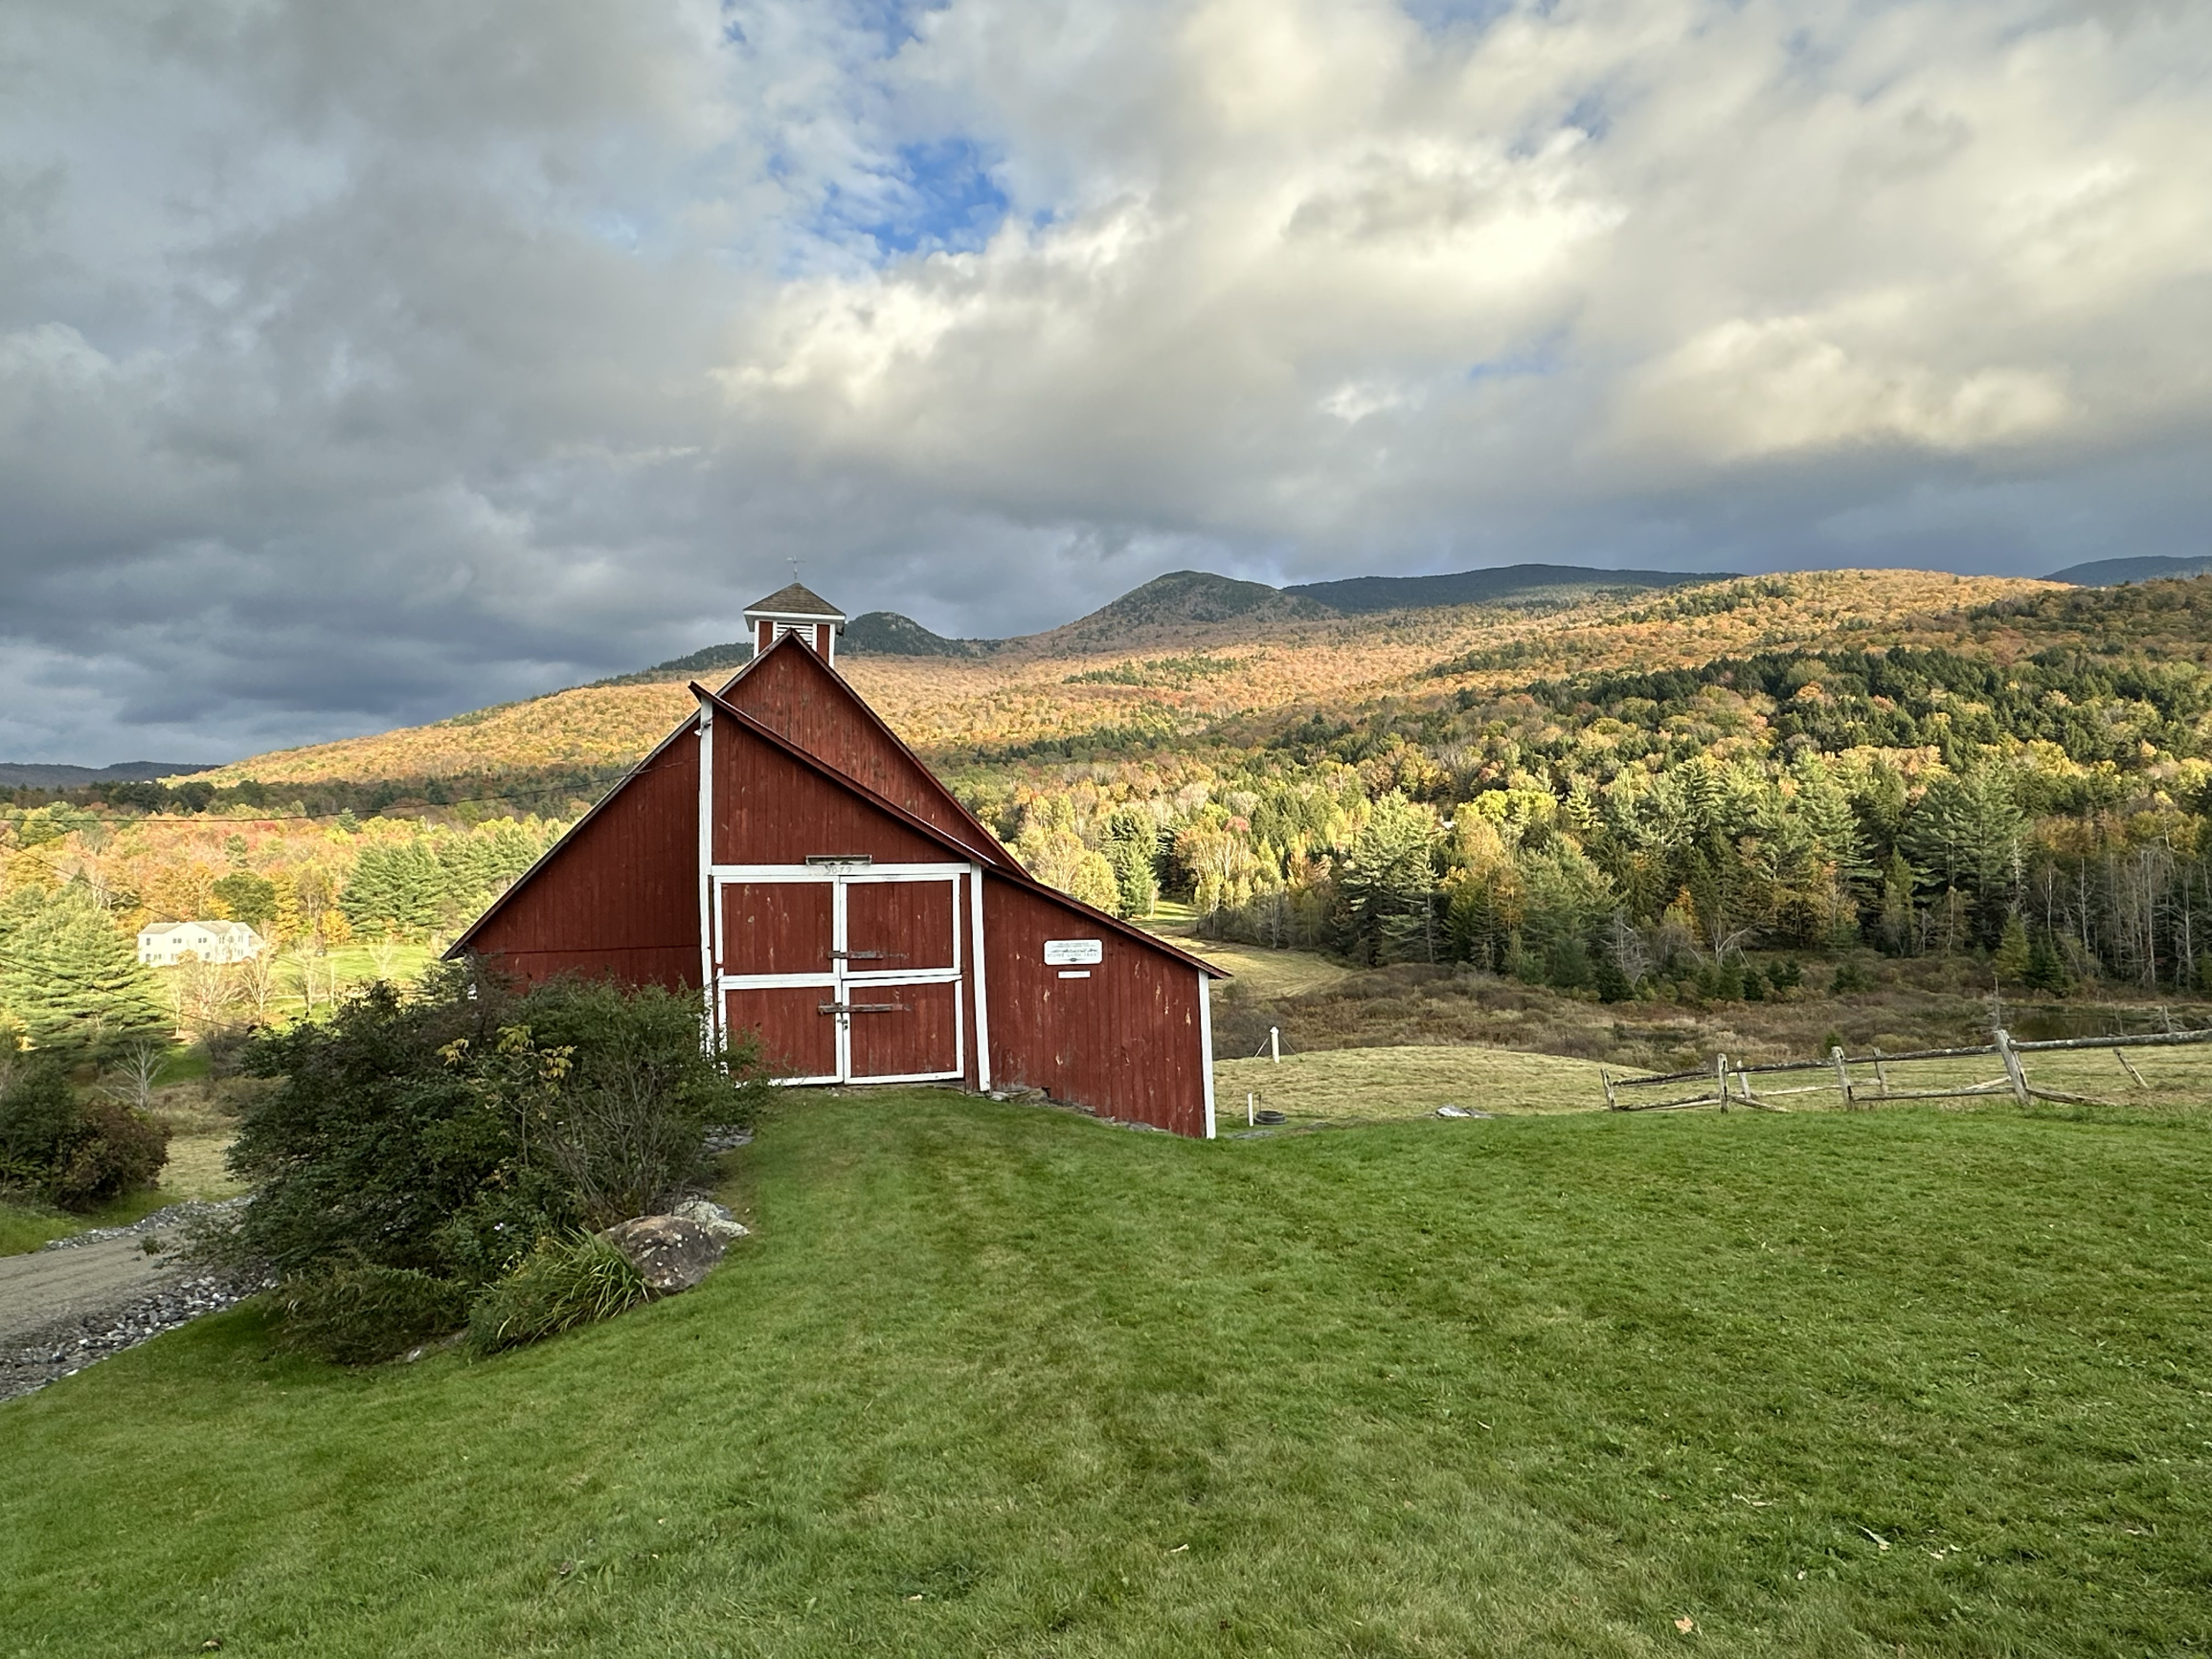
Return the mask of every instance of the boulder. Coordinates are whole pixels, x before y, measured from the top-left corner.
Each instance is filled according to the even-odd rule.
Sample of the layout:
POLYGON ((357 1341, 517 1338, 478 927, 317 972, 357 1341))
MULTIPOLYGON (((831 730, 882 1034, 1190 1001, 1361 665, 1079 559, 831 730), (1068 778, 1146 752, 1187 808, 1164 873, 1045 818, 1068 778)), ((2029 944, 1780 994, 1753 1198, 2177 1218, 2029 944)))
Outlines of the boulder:
POLYGON ((726 1207, 704 1199, 695 1199, 677 1204, 670 1213, 677 1218, 694 1222, 724 1239, 734 1239, 749 1236, 749 1229, 739 1222, 726 1207))
POLYGON ((722 1260, 727 1248, 727 1239, 710 1228, 677 1215, 642 1217, 620 1223, 601 1234, 632 1263, 656 1294, 672 1294, 697 1286, 722 1260))

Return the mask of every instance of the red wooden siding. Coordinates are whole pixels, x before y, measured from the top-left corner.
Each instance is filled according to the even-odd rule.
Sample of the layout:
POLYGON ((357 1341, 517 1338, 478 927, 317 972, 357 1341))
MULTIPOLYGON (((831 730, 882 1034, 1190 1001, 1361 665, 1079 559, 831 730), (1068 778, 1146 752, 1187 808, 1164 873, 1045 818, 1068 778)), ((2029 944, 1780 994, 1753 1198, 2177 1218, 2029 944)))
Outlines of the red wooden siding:
POLYGON ((491 912, 467 941, 469 950, 528 984, 565 973, 694 990, 699 988, 697 850, 697 748, 688 734, 681 734, 660 751, 491 912))
MULTIPOLYGON (((879 863, 952 863, 945 849, 728 718, 713 723, 714 817, 712 858, 716 863, 802 864, 811 857, 867 854, 879 863)), ((696 841, 686 863, 695 881, 696 841)))
POLYGON ((847 948, 856 954, 847 966, 852 973, 903 972, 953 968, 953 883, 948 881, 856 883, 847 887, 847 948), (881 953, 871 958, 864 953, 881 953))
POLYGON ((820 974, 831 971, 832 896, 828 883, 732 883, 722 887, 721 974, 734 975, 820 974))
POLYGON ((899 1077, 953 1070, 962 1041, 959 1028, 965 1019, 964 998, 954 983, 879 986, 848 982, 846 994, 851 1009, 851 1075, 856 1082, 872 1077, 899 1077))
POLYGON ((1005 858, 998 844, 906 747, 881 726, 851 687, 825 664, 801 648, 788 648, 768 653, 731 683, 721 694, 730 703, 840 773, 965 844, 988 863, 1005 858))
POLYGON ((725 993, 723 1031, 735 1034, 757 1030, 765 1057, 779 1076, 826 1078, 836 1071, 836 1023, 834 1018, 822 1012, 822 1006, 835 995, 828 987, 783 987, 734 988, 725 993))
POLYGON ((992 1080, 995 1087, 1041 1087, 1059 1099, 1109 1115, 1199 1137, 1206 1132, 1199 971, 1027 888, 985 876, 984 918, 992 1080), (1061 968, 1043 961, 1047 939, 1100 939, 1103 960, 1089 967, 1088 978, 1060 978, 1061 968))

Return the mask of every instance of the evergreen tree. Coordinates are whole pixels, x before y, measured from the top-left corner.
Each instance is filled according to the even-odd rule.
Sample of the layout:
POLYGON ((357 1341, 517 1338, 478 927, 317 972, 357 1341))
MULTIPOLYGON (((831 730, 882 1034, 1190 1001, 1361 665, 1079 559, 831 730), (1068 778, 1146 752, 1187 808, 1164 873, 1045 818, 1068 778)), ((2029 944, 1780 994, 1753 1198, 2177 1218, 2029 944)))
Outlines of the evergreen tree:
POLYGON ((2019 914, 2016 910, 2007 917, 1992 962, 2000 980, 2016 982, 2024 981, 2032 954, 2032 948, 2019 914))
POLYGON ((1893 850, 1884 871, 1879 928, 1883 947, 1893 954, 1909 954, 1916 942, 1914 895, 1915 879, 1913 870, 1901 851, 1893 850))
POLYGON ((1433 899, 1435 888, 1434 853, 1440 834, 1433 812, 1394 792, 1378 801, 1368 822, 1355 838, 1339 880, 1350 910, 1353 952, 1368 961, 1435 959, 1433 899))
POLYGON ((1596 956, 1593 972, 1593 983, 1601 1002, 1615 1003, 1629 999, 1635 994, 1629 980, 1611 952, 1601 950, 1596 956))
POLYGON ((2062 994, 2067 989, 2068 977, 2064 960, 2048 930, 2037 930, 2029 944, 2024 969, 2019 977, 2027 989, 2062 994))
POLYGON ((264 877, 245 870, 236 870, 214 883, 211 890, 232 918, 253 927, 265 935, 278 909, 275 883, 264 877))
POLYGON ((1158 824, 1151 814, 1140 806, 1126 805, 1116 808, 1107 819, 1105 854, 1112 867, 1118 913, 1127 918, 1152 915, 1158 898, 1157 861, 1159 850, 1158 824))
POLYGON ((118 930, 108 912, 79 888, 59 892, 11 927, 0 946, 0 1002, 35 1045, 73 1059, 105 1060, 142 1038, 167 1042, 173 1029, 153 974, 138 962, 134 944, 118 930))

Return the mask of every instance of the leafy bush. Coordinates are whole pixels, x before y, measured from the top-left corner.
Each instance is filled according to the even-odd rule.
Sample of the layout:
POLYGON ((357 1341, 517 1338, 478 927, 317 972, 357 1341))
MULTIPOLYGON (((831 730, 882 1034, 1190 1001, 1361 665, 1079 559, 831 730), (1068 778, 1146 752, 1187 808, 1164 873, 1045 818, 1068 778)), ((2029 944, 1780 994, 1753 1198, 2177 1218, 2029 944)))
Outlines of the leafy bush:
POLYGON ((539 1340, 586 1323, 610 1318, 650 1298, 650 1289, 638 1268, 614 1245, 596 1234, 580 1233, 567 1238, 544 1240, 514 1272, 483 1289, 469 1311, 468 1338, 472 1350, 486 1355, 539 1340))
POLYGON ((701 1054, 696 1000, 650 986, 631 991, 602 982, 563 978, 536 989, 517 1007, 518 1020, 504 1030, 486 1076, 510 1110, 527 1100, 543 1112, 534 1131, 549 1164, 558 1173, 585 1223, 596 1228, 636 1216, 663 1212, 699 1173, 705 1131, 715 1124, 752 1125, 767 1087, 756 1036, 749 1034, 715 1064, 701 1054), (556 1086, 535 1094, 553 1055, 564 1057, 556 1086))
POLYGON ((64 1208, 90 1209, 130 1192, 154 1186, 167 1160, 170 1132, 167 1124, 122 1103, 102 1100, 86 1103, 79 1110, 79 1123, 56 1159, 48 1186, 52 1200, 64 1208))
MULTIPOLYGON (((380 984, 343 1003, 329 1019, 259 1036, 248 1048, 243 1069, 274 1083, 244 1105, 230 1164, 260 1190, 212 1253, 267 1264, 288 1285, 372 1267, 420 1274, 467 1294, 510 1273, 545 1240, 663 1208, 700 1172, 709 1125, 751 1121, 765 1087, 756 1047, 720 1055, 701 1051, 696 1000, 667 992, 563 979, 519 995, 462 965, 435 972, 411 998, 380 984)), ((352 1302, 313 1303, 338 1321, 352 1302)), ((366 1346, 374 1315, 361 1301, 366 1346)))
POLYGON ((0 1090, 0 1184, 33 1192, 49 1203, 82 1211, 154 1183, 168 1156, 169 1129, 147 1114, 113 1100, 80 1104, 58 1059, 44 1055, 15 1065, 0 1090))
POLYGON ((418 1270, 363 1264, 296 1279, 287 1284, 281 1301, 284 1341, 298 1350, 340 1364, 364 1365, 386 1360, 460 1328, 467 1317, 467 1296, 463 1286, 418 1270))

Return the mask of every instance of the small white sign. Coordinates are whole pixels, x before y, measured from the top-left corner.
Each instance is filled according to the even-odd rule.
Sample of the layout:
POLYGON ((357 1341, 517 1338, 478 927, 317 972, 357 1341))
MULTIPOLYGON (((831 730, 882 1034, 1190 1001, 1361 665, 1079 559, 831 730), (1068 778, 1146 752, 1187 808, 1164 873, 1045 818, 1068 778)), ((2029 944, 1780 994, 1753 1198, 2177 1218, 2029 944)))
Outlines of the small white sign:
POLYGON ((1047 965, 1057 966, 1102 963, 1102 940, 1093 938, 1084 939, 1047 940, 1044 947, 1044 960, 1047 965))
POLYGON ((1058 973, 1057 977, 1063 980, 1077 979, 1088 979, 1093 976, 1088 969, 1081 970, 1063 970, 1058 973))

